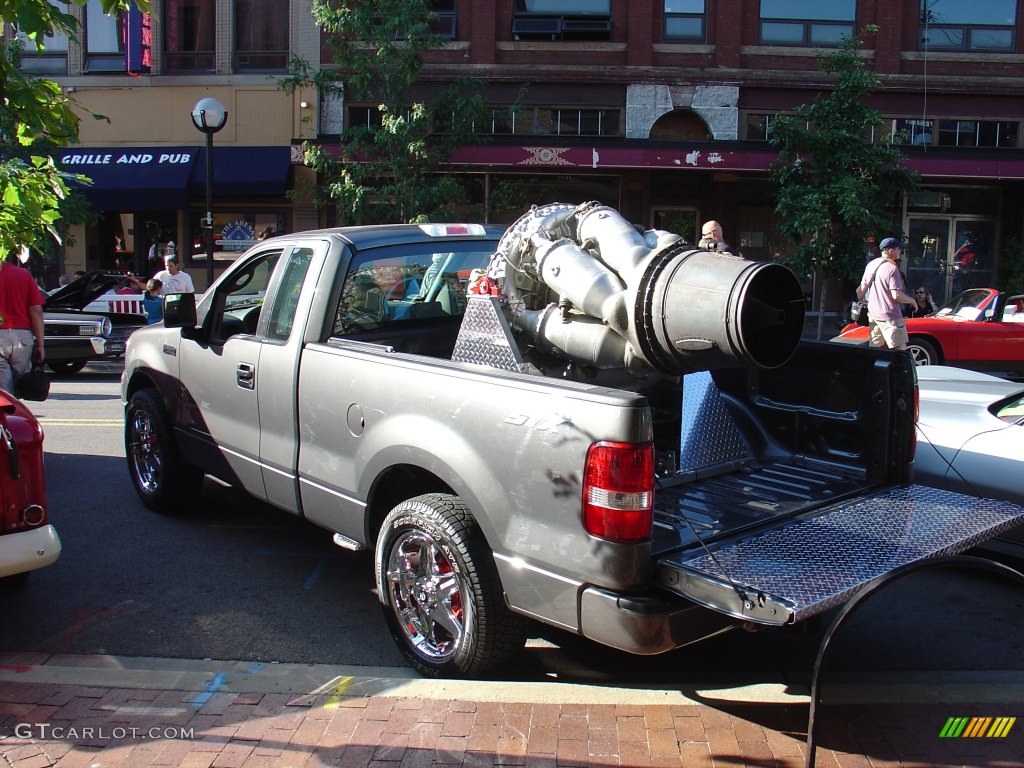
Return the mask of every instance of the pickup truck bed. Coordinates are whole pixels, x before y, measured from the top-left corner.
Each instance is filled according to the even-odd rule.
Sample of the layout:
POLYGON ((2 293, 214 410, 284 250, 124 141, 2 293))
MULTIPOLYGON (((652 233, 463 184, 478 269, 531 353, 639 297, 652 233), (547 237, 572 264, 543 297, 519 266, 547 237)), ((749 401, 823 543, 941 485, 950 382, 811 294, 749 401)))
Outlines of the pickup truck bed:
MULTIPOLYGON (((757 407, 758 397, 722 395, 711 373, 684 376, 679 472, 672 477, 660 479, 656 495, 652 553, 657 561, 657 582, 697 603, 739 619, 766 625, 779 625, 803 620, 843 603, 872 578, 918 560, 962 551, 1005 528, 1015 511, 1012 504, 951 494, 917 485, 879 485, 868 481, 869 466, 845 448, 848 434, 830 452, 837 457, 831 461, 799 453, 760 459, 749 449, 753 436, 743 433, 744 414, 757 407)), ((870 396, 857 397, 858 385, 851 385, 848 397, 834 401, 831 408, 789 408, 794 423, 780 422, 779 435, 803 435, 822 448, 825 435, 846 433, 859 421, 857 410, 871 408, 871 390, 882 382, 869 374, 863 381, 870 396)), ((776 398, 767 398, 773 411, 784 413, 788 407, 776 398)), ((814 349, 820 362, 835 348, 814 349)), ((779 456, 785 447, 777 443, 766 455, 779 456)))

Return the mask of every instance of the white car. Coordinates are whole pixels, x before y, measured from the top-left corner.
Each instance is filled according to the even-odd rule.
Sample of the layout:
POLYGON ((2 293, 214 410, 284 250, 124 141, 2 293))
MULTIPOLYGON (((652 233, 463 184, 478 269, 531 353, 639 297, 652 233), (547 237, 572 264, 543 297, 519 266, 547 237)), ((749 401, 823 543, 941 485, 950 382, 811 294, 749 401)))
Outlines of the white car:
MULTIPOLYGON (((945 366, 917 367, 920 396, 920 415, 917 429, 918 441, 915 459, 914 480, 923 484, 984 497, 1003 499, 1019 504, 1024 503, 1024 384, 981 373, 945 366)), ((992 541, 993 548, 1024 557, 1024 525, 992 541)))

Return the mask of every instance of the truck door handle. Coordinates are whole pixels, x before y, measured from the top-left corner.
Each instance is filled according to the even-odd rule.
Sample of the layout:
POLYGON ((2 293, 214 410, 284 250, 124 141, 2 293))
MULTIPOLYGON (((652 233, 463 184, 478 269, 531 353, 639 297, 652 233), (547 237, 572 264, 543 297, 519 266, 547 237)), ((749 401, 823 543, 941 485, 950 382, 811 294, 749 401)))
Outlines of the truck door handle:
POLYGON ((236 382, 239 387, 251 390, 255 389, 255 368, 253 364, 241 362, 237 364, 236 373, 236 382))

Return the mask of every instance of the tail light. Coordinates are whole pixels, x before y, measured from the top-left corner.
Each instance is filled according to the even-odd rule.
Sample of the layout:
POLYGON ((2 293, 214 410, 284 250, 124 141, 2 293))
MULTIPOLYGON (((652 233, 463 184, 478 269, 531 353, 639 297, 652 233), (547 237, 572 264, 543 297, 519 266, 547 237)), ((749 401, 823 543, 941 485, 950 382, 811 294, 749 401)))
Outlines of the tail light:
POLYGON ((634 543, 650 539, 653 515, 654 485, 654 449, 652 443, 624 443, 603 441, 592 444, 588 450, 584 474, 582 509, 584 529, 591 535, 617 543, 634 543))
POLYGON ((48 518, 45 502, 45 482, 43 472, 42 430, 37 420, 23 403, 0 391, 0 471, 7 479, 0 488, 0 535, 35 528, 46 524, 48 518))

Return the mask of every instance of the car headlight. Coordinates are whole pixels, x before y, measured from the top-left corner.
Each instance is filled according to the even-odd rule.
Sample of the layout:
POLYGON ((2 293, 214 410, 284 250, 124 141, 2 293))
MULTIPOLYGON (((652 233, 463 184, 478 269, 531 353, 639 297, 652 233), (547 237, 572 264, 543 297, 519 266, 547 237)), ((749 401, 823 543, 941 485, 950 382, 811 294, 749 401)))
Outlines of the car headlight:
POLYGON ((104 317, 99 325, 99 332, 101 336, 108 337, 111 335, 112 329, 112 323, 110 319, 106 317, 104 317))

